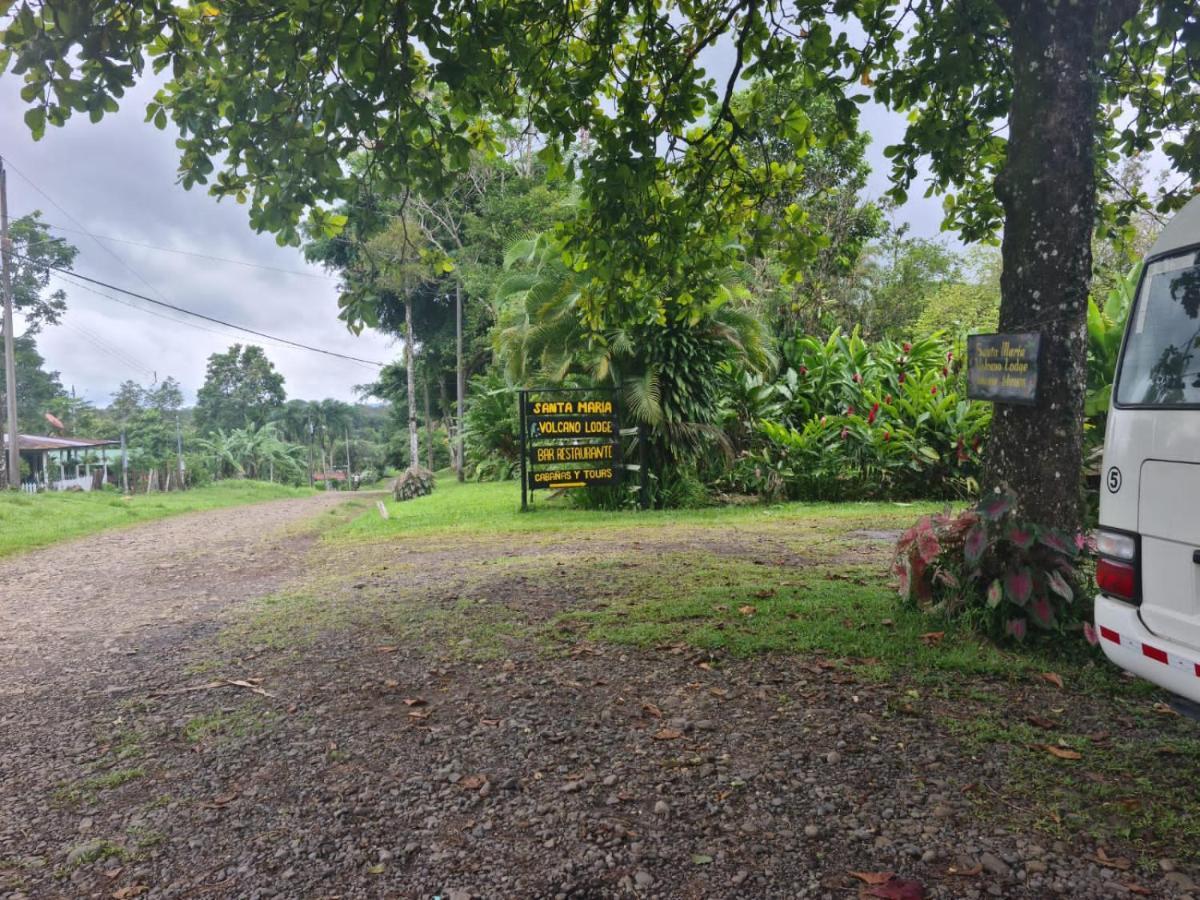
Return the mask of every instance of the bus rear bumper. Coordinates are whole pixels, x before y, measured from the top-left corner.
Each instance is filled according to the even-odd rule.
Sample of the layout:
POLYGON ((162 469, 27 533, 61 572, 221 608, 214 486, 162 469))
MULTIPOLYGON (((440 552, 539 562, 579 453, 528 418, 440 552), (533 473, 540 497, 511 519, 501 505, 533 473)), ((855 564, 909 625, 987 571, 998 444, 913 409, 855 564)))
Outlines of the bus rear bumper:
POLYGON ((1096 597, 1094 612, 1097 635, 1104 653, 1114 664, 1178 695, 1196 703, 1200 703, 1200 651, 1161 638, 1148 631, 1142 623, 1136 607, 1101 594, 1096 597))

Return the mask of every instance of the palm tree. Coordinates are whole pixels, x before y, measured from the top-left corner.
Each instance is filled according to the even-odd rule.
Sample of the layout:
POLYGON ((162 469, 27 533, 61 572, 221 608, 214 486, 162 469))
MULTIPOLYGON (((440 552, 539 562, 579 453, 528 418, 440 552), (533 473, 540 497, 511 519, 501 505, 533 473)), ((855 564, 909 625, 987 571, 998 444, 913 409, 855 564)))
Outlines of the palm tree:
POLYGON ((663 449, 669 457, 682 450, 698 448, 707 439, 725 440, 716 424, 721 362, 729 362, 744 371, 766 372, 773 363, 764 327, 748 308, 737 305, 736 272, 727 272, 727 283, 719 285, 710 303, 684 320, 667 316, 665 322, 618 324, 597 332, 587 326, 582 307, 591 282, 589 274, 568 269, 556 242, 544 234, 514 244, 506 255, 506 268, 516 270, 496 289, 497 319, 501 326, 495 343, 509 380, 516 384, 530 384, 536 376, 557 383, 580 379, 620 389, 624 405, 639 424, 649 426, 663 438, 663 449))

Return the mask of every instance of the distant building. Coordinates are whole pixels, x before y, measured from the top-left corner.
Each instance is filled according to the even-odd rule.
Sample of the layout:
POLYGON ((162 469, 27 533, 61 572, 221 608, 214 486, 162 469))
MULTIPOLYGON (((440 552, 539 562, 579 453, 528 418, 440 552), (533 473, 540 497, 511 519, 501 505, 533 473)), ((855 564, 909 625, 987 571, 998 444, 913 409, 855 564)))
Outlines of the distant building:
MULTIPOLYGON (((20 479, 22 487, 25 491, 78 489, 87 491, 110 481, 108 448, 119 446, 119 441, 18 434, 18 449, 21 460, 28 466, 29 474, 20 479)), ((4 435, 3 445, 7 459, 8 437, 4 435)), ((113 455, 112 463, 119 464, 120 457, 118 453, 113 455)))

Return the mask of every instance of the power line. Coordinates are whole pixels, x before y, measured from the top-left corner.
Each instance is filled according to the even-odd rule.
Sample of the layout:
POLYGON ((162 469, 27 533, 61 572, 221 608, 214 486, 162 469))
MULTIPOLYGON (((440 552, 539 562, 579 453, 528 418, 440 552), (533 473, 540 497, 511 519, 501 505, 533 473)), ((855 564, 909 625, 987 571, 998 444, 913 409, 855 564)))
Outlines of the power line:
MULTIPOLYGON (((243 260, 154 245, 106 235, 89 234, 92 238, 103 241, 111 241, 141 248, 187 256, 212 261, 222 262, 294 276, 326 280, 339 280, 334 276, 285 268, 243 260)), ((49 228, 70 233, 86 233, 79 229, 72 229, 50 223, 40 223, 49 228)), ((25 248, 63 240, 62 238, 52 238, 41 241, 28 243, 25 248)))
POLYGON ((146 302, 261 338, 274 341, 292 347, 374 367, 384 367, 385 363, 360 358, 308 345, 239 325, 163 301, 62 268, 42 263, 15 252, 11 255, 35 266, 133 297, 146 302))
POLYGON ((150 290, 161 298, 165 296, 162 291, 157 288, 121 257, 101 241, 75 217, 30 178, 14 166, 10 161, 4 158, 4 162, 39 194, 81 229, 81 232, 91 238, 101 249, 115 260, 150 290))
POLYGON ((153 376, 155 370, 137 361, 122 350, 110 344, 89 330, 70 322, 62 322, 61 325, 79 333, 83 338, 103 352, 123 363, 128 367, 149 375, 153 376))

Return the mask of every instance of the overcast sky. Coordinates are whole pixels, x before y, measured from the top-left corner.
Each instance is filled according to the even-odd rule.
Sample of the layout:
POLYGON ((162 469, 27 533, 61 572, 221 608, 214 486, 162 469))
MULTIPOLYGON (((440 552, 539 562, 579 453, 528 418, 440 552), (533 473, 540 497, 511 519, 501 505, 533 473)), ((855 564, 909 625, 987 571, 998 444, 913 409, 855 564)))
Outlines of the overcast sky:
MULTIPOLYGON (((92 125, 85 115, 73 117, 64 128, 48 127, 44 138, 35 144, 23 122, 18 76, 0 77, 0 153, 10 162, 9 207, 12 218, 40 208, 46 221, 72 230, 80 227, 29 184, 35 184, 94 235, 245 261, 304 274, 290 274, 93 239, 76 231, 54 231, 79 247, 76 272, 254 329, 369 360, 390 361, 400 355, 400 345, 378 332, 351 335, 337 318, 336 282, 318 267, 306 265, 299 250, 278 247, 272 237, 251 231, 245 208, 227 199, 219 203, 199 187, 187 192, 175 182, 178 157, 173 126, 162 132, 142 120, 150 86, 140 86, 122 99, 121 110, 92 125)), ((64 325, 45 329, 37 341, 49 368, 59 371, 65 386, 99 405, 105 405, 118 384, 129 377, 144 384, 170 375, 182 382, 189 405, 203 379, 206 357, 248 337, 200 322, 196 327, 123 305, 71 285, 64 325)), ((285 377, 288 397, 353 399, 355 385, 372 380, 376 369, 259 341, 285 377)), ((874 172, 868 190, 876 197, 886 188, 888 168, 881 149, 899 136, 904 120, 873 105, 864 108, 863 127, 873 136, 869 154, 874 172)), ((940 201, 920 199, 920 189, 898 215, 919 236, 936 236, 941 216, 940 201)), ((723 68, 723 47, 705 54, 713 71, 723 68)))

